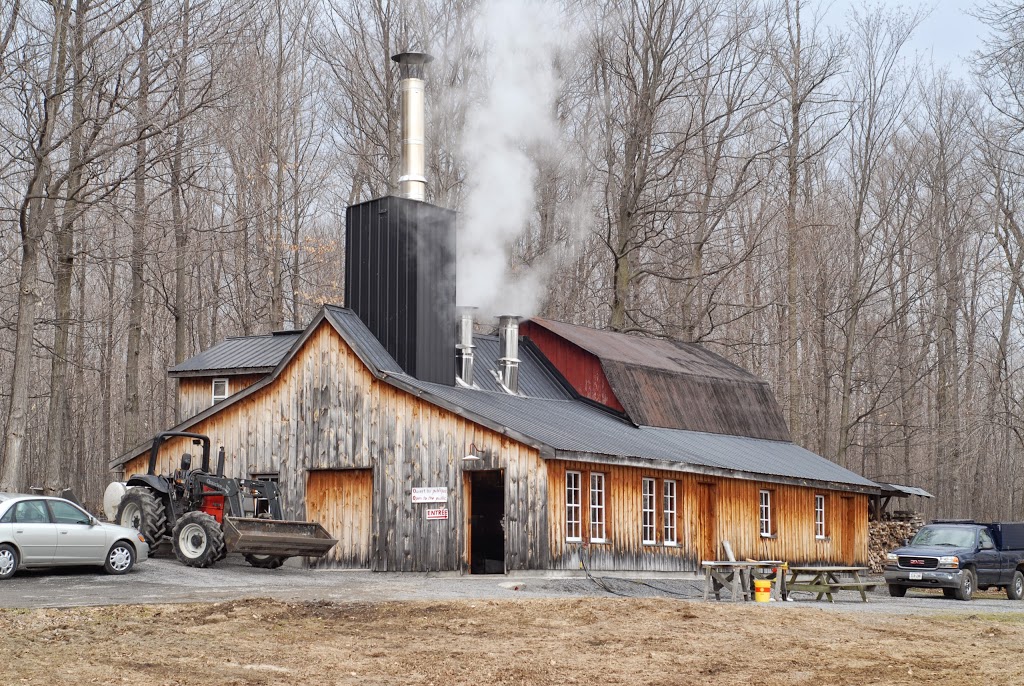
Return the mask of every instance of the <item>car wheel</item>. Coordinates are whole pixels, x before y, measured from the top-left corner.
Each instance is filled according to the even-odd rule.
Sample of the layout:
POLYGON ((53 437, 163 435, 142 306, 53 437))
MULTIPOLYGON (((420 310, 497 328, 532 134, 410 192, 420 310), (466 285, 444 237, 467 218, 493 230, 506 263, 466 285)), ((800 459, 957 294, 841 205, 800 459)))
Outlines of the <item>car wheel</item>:
POLYGON ((1006 588, 1007 597, 1011 600, 1021 600, 1024 596, 1024 574, 1019 570, 1014 572, 1011 582, 1006 588))
POLYGON ((167 517, 164 505, 150 489, 143 487, 133 487, 128 490, 120 503, 116 517, 116 524, 138 530, 146 539, 150 546, 154 546, 165 536, 167 525, 167 517))
POLYGON ((888 584, 888 589, 890 597, 904 597, 907 592, 907 587, 905 586, 894 584, 888 584))
POLYGON ((2 544, 0 547, 0 580, 8 579, 15 574, 19 564, 19 557, 16 549, 12 546, 8 544, 2 544))
POLYGON ((275 569, 281 567, 287 557, 282 556, 268 555, 247 554, 243 556, 247 562, 254 567, 268 569, 275 569))
POLYGON ((972 600, 975 584, 975 577, 972 569, 968 568, 963 570, 960 587, 956 591, 956 599, 964 601, 968 601, 972 600))
POLYGON ((178 560, 188 566, 198 568, 210 567, 224 555, 225 544, 222 530, 214 517, 206 513, 193 511, 185 514, 177 521, 172 536, 172 548, 178 560))
POLYGON ((130 544, 124 541, 118 541, 108 552, 104 566, 105 571, 109 574, 118 575, 126 574, 134 566, 135 556, 135 550, 130 544))

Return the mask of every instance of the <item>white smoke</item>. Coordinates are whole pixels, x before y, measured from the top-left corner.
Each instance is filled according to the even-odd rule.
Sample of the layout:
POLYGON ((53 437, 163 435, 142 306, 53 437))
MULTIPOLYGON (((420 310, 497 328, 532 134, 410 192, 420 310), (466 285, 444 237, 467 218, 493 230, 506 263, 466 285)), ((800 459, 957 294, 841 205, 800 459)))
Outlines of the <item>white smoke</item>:
POLYGON ((528 316, 534 313, 544 295, 546 276, 542 268, 511 274, 508 268, 509 247, 527 228, 536 208, 535 187, 538 167, 528 152, 541 150, 550 153, 561 144, 555 106, 559 85, 555 61, 560 49, 565 49, 572 35, 570 25, 554 2, 539 0, 483 0, 473 31, 473 51, 481 56, 484 79, 479 97, 470 102, 459 150, 465 166, 468 190, 459 224, 457 292, 460 304, 478 306, 483 314, 515 314, 528 316))

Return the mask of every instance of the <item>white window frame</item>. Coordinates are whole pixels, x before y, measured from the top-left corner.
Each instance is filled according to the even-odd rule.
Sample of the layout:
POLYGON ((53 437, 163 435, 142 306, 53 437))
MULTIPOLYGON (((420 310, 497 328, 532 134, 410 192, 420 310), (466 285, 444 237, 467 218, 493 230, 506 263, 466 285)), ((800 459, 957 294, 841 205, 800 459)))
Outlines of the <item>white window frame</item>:
POLYGON ((606 534, 606 523, 605 474, 593 471, 590 475, 590 541, 596 543, 602 543, 607 541, 606 534))
POLYGON ((212 397, 212 402, 215 404, 227 398, 230 394, 230 386, 229 379, 225 378, 213 378, 211 387, 212 397), (223 381, 224 389, 224 395, 217 395, 217 384, 223 381))
POLYGON ((566 541, 582 541, 582 506, 581 471, 567 471, 565 484, 566 500, 566 541))
POLYGON ((677 545, 677 524, 676 520, 677 510, 677 482, 674 480, 664 480, 662 489, 663 495, 663 535, 664 545, 669 546, 673 546, 677 545))
POLYGON ((641 523, 642 535, 642 543, 648 545, 657 543, 656 536, 655 487, 656 489, 656 480, 645 476, 642 480, 642 519, 641 523))
POLYGON ((771 504, 771 491, 763 489, 759 491, 759 529, 761 537, 772 537, 773 533, 772 527, 771 504))
POLYGON ((825 515, 825 496, 820 494, 815 494, 815 537, 820 540, 826 538, 825 515))

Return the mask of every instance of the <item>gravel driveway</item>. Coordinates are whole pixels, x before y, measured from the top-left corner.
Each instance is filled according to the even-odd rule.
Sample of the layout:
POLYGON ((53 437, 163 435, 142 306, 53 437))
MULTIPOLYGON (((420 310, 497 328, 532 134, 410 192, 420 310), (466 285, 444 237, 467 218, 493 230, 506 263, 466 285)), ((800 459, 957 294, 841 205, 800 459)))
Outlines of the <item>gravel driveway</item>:
MULTIPOLYGON (((109 576, 93 568, 22 571, 0 585, 0 608, 64 607, 151 603, 206 602, 262 597, 283 601, 308 600, 351 601, 493 599, 524 597, 668 597, 690 600, 703 599, 703 579, 694 577, 622 578, 599 574, 597 579, 534 574, 499 576, 460 576, 455 574, 379 573, 360 571, 309 570, 288 566, 275 570, 255 569, 233 554, 211 569, 192 569, 166 557, 151 558, 124 577, 109 576)), ((889 598, 883 583, 863 604, 854 592, 838 594, 836 603, 815 602, 811 594, 797 594, 794 603, 773 603, 770 608, 813 607, 826 611, 881 612, 889 614, 974 614, 1024 612, 1024 604, 1007 600, 1004 594, 992 592, 970 602, 943 599, 938 593, 911 590, 906 598, 889 598)))

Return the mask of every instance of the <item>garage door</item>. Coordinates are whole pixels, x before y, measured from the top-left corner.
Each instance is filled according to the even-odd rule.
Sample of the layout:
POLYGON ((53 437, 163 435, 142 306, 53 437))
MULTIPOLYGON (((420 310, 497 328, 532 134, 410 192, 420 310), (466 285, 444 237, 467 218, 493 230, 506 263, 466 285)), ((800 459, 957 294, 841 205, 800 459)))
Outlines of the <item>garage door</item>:
POLYGON ((370 562, 372 475, 372 469, 328 470, 309 471, 306 490, 307 498, 306 509, 309 520, 320 522, 339 542, 321 561, 322 566, 349 568, 369 568, 370 562))

